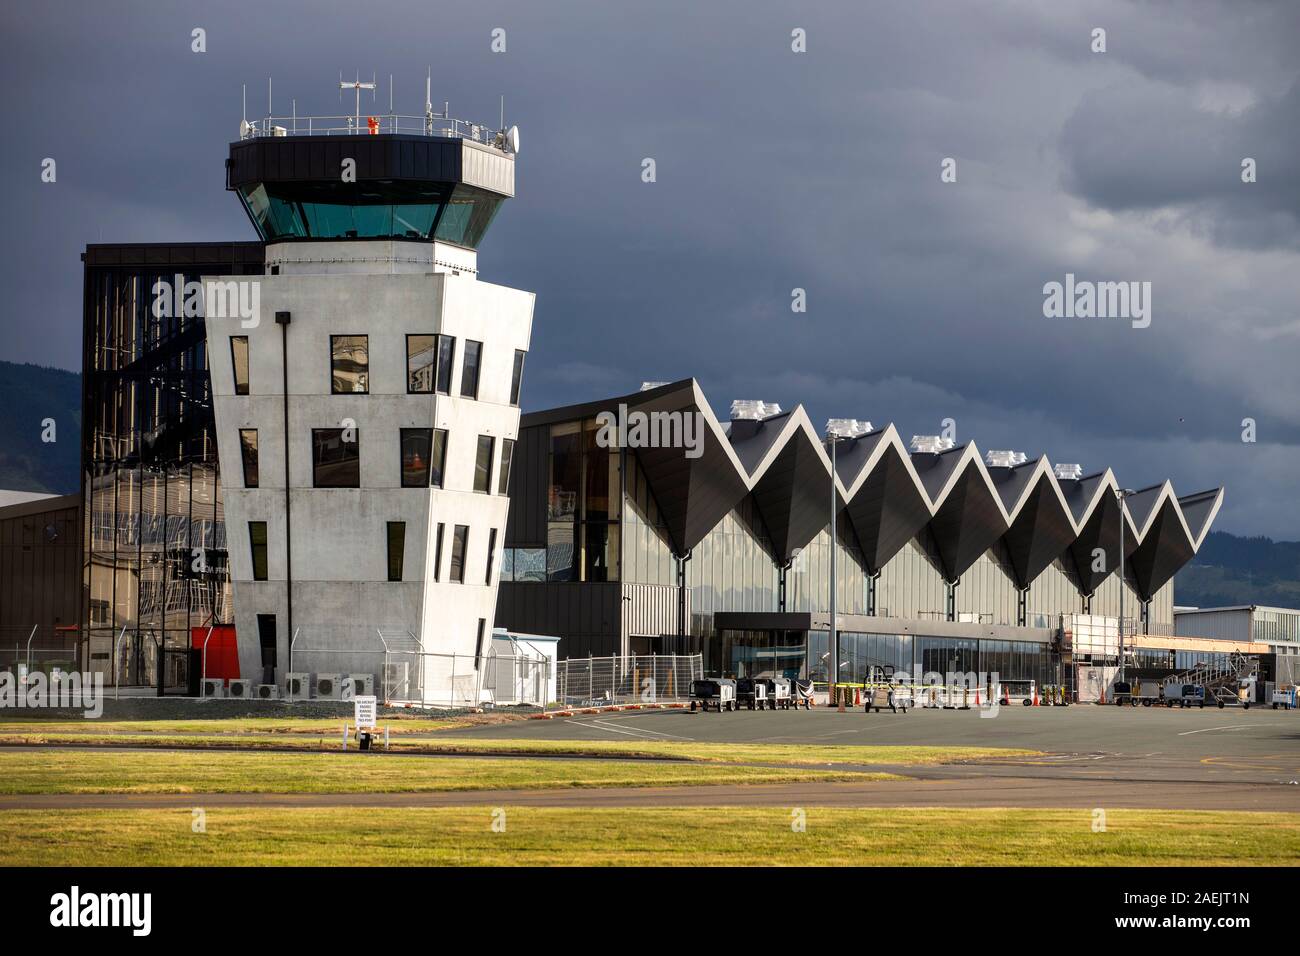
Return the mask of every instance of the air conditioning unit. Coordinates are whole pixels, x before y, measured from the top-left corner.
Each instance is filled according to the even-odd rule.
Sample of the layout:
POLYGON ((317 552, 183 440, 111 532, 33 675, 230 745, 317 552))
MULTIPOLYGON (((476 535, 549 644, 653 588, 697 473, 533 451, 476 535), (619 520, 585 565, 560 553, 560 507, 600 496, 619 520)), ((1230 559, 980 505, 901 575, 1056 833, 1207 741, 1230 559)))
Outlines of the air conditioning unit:
POLYGON ((225 696, 224 680, 220 678, 203 678, 202 694, 203 698, 220 698, 225 696))
POLYGON ((252 684, 251 680, 245 679, 231 679, 228 684, 227 693, 227 697, 246 699, 251 697, 252 688, 252 684))
POLYGON ((257 684, 254 690, 254 696, 258 699, 264 700, 279 699, 279 689, 278 685, 272 684, 257 684))
POLYGON ((285 698, 291 700, 308 700, 311 696, 311 674, 304 672, 291 672, 286 675, 284 694, 285 698))
POLYGON ((342 699, 342 675, 335 673, 318 673, 316 677, 315 696, 320 699, 327 699, 338 700, 342 699))
POLYGON ((348 675, 352 681, 352 688, 354 696, 374 696, 374 678, 373 674, 360 674, 354 673, 348 675))

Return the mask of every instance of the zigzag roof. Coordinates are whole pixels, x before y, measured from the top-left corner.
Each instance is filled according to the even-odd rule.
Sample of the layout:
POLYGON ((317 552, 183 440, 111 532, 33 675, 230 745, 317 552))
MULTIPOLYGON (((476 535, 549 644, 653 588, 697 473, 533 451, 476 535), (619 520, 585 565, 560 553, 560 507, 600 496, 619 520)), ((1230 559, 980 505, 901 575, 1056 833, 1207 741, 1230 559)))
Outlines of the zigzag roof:
MULTIPOLYGON (((1010 467, 987 466, 974 442, 936 453, 911 453, 892 424, 836 443, 834 493, 837 512, 847 520, 860 546, 868 573, 875 574, 913 538, 948 581, 955 581, 982 555, 998 544, 1005 550, 1007 569, 1018 587, 1025 588, 1058 558, 1080 593, 1091 594, 1119 565, 1119 485, 1110 469, 1077 479, 1058 479, 1046 457, 1010 467)), ((678 446, 629 449, 636 455, 665 520, 674 551, 684 555, 707 535, 727 513, 751 495, 771 541, 774 561, 785 563, 828 526, 832 459, 803 407, 760 420, 718 421, 695 379, 687 379, 624 396, 522 416, 523 427, 597 416, 600 412, 636 411, 699 414, 701 440, 696 458, 678 446)), ((1222 487, 1178 497, 1167 480, 1130 494, 1123 502, 1125 575, 1143 600, 1148 600, 1199 550, 1222 503, 1222 487)))

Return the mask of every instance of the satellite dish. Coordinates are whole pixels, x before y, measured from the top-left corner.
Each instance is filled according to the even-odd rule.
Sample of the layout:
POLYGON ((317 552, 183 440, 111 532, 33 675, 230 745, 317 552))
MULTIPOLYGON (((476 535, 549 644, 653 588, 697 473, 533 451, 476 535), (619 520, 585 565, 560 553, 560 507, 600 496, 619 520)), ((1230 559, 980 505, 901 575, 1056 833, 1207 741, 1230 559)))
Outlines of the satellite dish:
POLYGON ((254 127, 246 120, 241 120, 240 129, 240 134, 241 138, 247 138, 254 127))
POLYGON ((519 151, 519 129, 517 125, 513 125, 506 133, 506 144, 510 152, 517 154, 519 151))

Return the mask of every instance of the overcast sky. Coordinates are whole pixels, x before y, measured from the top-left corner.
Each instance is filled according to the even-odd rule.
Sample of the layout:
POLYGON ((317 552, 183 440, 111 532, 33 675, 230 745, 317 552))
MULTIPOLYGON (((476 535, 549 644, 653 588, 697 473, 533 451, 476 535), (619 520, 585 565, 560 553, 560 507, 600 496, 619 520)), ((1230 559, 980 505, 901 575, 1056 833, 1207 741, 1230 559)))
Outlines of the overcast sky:
POLYGON ((228 141, 237 138, 242 84, 248 83, 249 117, 264 116, 269 74, 277 113, 339 113, 338 72, 380 75, 384 111, 393 74, 397 112, 420 112, 426 68, 453 115, 496 125, 500 94, 522 134, 516 188, 480 249, 480 278, 536 292, 537 306, 523 398, 526 410, 624 393, 643 381, 698 377, 720 416, 735 397, 805 405, 812 416, 894 421, 905 438, 955 418, 960 440, 1114 470, 1132 488, 1170 478, 1179 494, 1226 485, 1218 529, 1300 539, 1300 313, 1300 3, 1257 0, 1077 3, 1053 0, 772 3, 759 0, 624 2, 173 2, 45 2, 4 5, 1 74, 10 102, 4 173, 2 358, 80 368, 81 251, 88 242, 252 240, 256 235, 222 177, 228 141), (1151 282, 1152 318, 1144 330, 1123 319, 1045 319, 1043 285, 1069 273, 1082 280, 1151 282), (57 183, 39 181, 44 157, 57 160, 57 183), (944 158, 957 159, 957 183, 940 182, 944 158), (206 29, 207 53, 190 52, 193 28, 206 29), (1257 160, 1258 182, 1242 183, 1244 157, 1257 160), (807 313, 791 312, 793 288, 806 289, 807 313), (1106 53, 1091 52, 1093 28, 1106 29, 1106 53), (1258 442, 1240 440, 1246 417, 1257 421, 1258 442), (641 182, 645 157, 656 160, 657 182, 641 182), (806 30, 807 53, 791 51, 794 29, 806 30), (505 30, 506 52, 491 52, 492 29, 505 30))

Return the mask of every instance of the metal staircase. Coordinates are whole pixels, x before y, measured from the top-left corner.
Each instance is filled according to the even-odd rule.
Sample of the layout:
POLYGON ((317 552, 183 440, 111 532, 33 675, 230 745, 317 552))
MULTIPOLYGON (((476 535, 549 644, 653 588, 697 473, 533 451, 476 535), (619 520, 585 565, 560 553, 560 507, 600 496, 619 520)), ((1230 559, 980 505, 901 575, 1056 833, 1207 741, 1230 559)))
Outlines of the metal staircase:
POLYGON ((1226 659, 1200 664, 1193 668, 1165 679, 1162 683, 1162 687, 1178 684, 1193 684, 1205 687, 1207 701, 1212 700, 1222 703, 1236 703, 1238 699, 1238 690, 1241 680, 1256 672, 1258 667, 1257 659, 1248 658, 1239 652, 1234 651, 1226 659))

